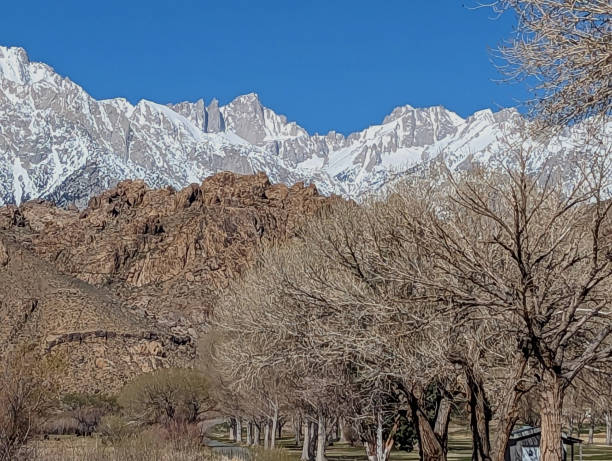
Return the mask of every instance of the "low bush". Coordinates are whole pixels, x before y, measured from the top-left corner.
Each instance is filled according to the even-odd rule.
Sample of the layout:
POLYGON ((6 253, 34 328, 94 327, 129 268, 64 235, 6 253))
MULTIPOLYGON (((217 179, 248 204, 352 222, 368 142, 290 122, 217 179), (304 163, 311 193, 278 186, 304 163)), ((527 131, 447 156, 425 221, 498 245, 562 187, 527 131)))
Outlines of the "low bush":
POLYGON ((209 394, 208 384, 204 375, 196 370, 186 369, 161 369, 137 377, 125 386, 119 395, 118 402, 128 417, 143 424, 167 424, 179 422, 194 424, 202 413, 211 410, 214 406, 209 394))
POLYGON ((59 409, 45 423, 42 428, 43 433, 53 435, 63 435, 67 434, 84 435, 90 435, 96 431, 101 420, 105 415, 117 412, 119 408, 115 397, 98 394, 74 393, 63 394, 60 400, 59 409))
POLYGON ((54 377, 52 364, 42 360, 30 354, 16 354, 6 357, 0 371, 0 426, 0 461, 7 461, 28 458, 24 453, 24 448, 27 443, 38 431, 42 424, 43 419, 53 401, 54 377))
POLYGON ((136 428, 134 424, 132 424, 123 417, 116 414, 109 414, 102 417, 97 428, 97 434, 101 437, 103 441, 110 443, 115 443, 121 440, 124 440, 133 435, 134 435, 136 428))
POLYGON ((62 435, 77 434, 79 431, 79 425, 77 420, 71 416, 60 413, 51 416, 40 425, 40 432, 45 435, 62 435))

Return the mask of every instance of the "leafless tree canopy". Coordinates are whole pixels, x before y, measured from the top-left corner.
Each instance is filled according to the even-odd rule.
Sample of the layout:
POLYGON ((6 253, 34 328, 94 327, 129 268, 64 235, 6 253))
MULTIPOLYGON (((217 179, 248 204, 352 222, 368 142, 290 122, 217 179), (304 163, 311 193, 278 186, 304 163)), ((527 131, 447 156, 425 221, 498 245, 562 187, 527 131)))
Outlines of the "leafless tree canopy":
MULTIPOLYGON (((538 78, 533 113, 550 127, 579 122, 585 137, 571 147, 575 153, 570 173, 549 160, 537 140, 528 139, 529 126, 511 140, 500 140, 506 155, 495 164, 456 173, 436 164, 424 175, 396 185, 387 195, 360 204, 340 203, 309 224, 291 244, 266 248, 253 268, 223 294, 215 314, 215 338, 212 355, 237 425, 244 418, 250 427, 265 428, 265 444, 286 413, 304 427, 302 460, 323 459, 333 424, 342 420, 359 436, 371 461, 387 461, 400 418, 408 416, 416 429, 421 459, 446 460, 450 408, 463 408, 469 419, 475 460, 502 461, 512 428, 521 419, 542 425, 541 460, 560 460, 562 425, 577 414, 610 419, 609 398, 604 397, 612 362, 612 159, 607 118, 612 103, 610 1, 504 0, 494 3, 498 11, 512 9, 518 16, 517 37, 502 50, 510 76, 538 78), (600 397, 588 392, 585 382, 603 391, 600 397), (426 407, 434 389, 435 412, 426 407), (567 394, 572 396, 575 405, 563 406, 567 394)), ((545 138, 555 131, 544 130, 536 138, 545 138)))
POLYGON ((612 73, 612 4, 607 0, 500 0, 493 5, 499 11, 510 9, 516 13, 518 21, 515 37, 499 50, 506 63, 501 70, 512 78, 531 78, 534 82, 534 99, 531 103, 533 114, 554 125, 563 125, 593 116, 609 114, 612 106, 612 87, 610 77, 612 73))
POLYGON ((318 447, 324 446, 329 423, 343 417, 355 427, 373 460, 384 461, 392 444, 395 425, 383 431, 383 421, 393 421, 396 415, 408 414, 417 429, 421 455, 426 459, 446 459, 448 419, 452 405, 465 407, 469 415, 476 458, 502 460, 510 432, 527 402, 536 400, 543 434, 543 460, 557 459, 562 422, 564 393, 583 375, 608 368, 612 355, 612 323, 610 282, 612 278, 609 189, 612 168, 609 149, 605 143, 575 164, 580 179, 569 186, 552 163, 536 175, 528 169, 539 152, 521 141, 507 145, 508 157, 495 170, 476 169, 458 174, 430 172, 427 179, 414 179, 399 185, 385 197, 359 205, 342 203, 308 225, 291 245, 269 247, 263 252, 254 268, 224 294, 216 314, 217 337, 214 359, 232 396, 235 413, 251 421, 277 421, 280 413, 289 410, 318 425, 318 447), (426 413, 425 400, 433 385, 439 397, 434 418, 426 413), (490 436, 489 423, 496 423, 495 437, 490 436))

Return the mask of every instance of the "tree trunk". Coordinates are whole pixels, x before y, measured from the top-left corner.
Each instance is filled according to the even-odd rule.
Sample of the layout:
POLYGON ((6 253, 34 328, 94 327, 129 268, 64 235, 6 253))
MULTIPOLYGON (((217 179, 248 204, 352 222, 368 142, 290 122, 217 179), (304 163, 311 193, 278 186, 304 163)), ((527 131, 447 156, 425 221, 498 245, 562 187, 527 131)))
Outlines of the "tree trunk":
POLYGON ((612 445, 612 412, 608 411, 607 411, 605 415, 606 425, 606 444, 608 445, 612 445))
POLYGON ((270 444, 270 448, 275 448, 276 442, 277 433, 278 419, 278 408, 275 404, 274 411, 272 421, 272 425, 270 435, 271 439, 270 444))
POLYGON ((580 418, 577 427, 577 438, 580 438, 581 436, 583 424, 584 422, 582 418, 580 418))
POLYGON ((339 418, 338 420, 339 432, 340 430, 339 441, 342 443, 348 443, 348 440, 346 434, 345 423, 344 418, 339 418))
MULTIPOLYGON (((491 461, 489 422, 491 418, 491 411, 485 393, 481 378, 475 371, 470 361, 460 354, 456 354, 451 357, 452 362, 461 366, 463 370, 465 379, 465 391, 467 398, 467 404, 470 416, 470 427, 472 435, 472 461, 491 461)), ((445 451, 447 451, 447 441, 445 441, 445 451)))
POLYGON ((438 438, 445 454, 448 452, 448 428, 450 421, 450 417, 452 406, 450 398, 443 396, 439 403, 434 428, 434 433, 438 438))
POLYGON ((256 422, 254 422, 253 425, 254 432, 253 439, 253 445, 255 446, 259 446, 260 444, 260 437, 261 439, 260 430, 260 425, 256 422))
POLYGON ((474 375, 473 371, 470 367, 466 372, 468 403, 470 411, 470 425, 473 445, 472 450, 472 461, 491 461, 489 430, 489 422, 491 418, 491 411, 485 395, 485 392, 481 381, 474 375))
POLYGON ((310 461, 311 457, 310 456, 310 438, 311 440, 310 431, 310 423, 306 422, 303 426, 303 432, 304 430, 303 438, 303 442, 301 458, 302 461, 310 461))
POLYGON ((376 442, 376 455, 377 461, 385 461, 383 456, 384 452, 383 441, 383 420, 382 411, 379 411, 377 415, 377 419, 376 442))
POLYGON ((264 426, 264 448, 269 450, 270 446, 270 423, 267 419, 264 426))
POLYGON ((558 461, 562 459, 563 454, 561 438, 562 436, 562 405, 564 392, 561 380, 556 374, 548 370, 544 370, 542 378, 542 388, 540 394, 541 441, 540 442, 540 461, 558 461))
POLYGON ((229 440, 233 442, 234 440, 235 442, 235 430, 236 422, 234 418, 230 418, 228 436, 229 440))
POLYGON ((512 414, 501 414, 499 420, 496 430, 496 435, 494 444, 494 448, 491 453, 491 459, 494 461, 505 461, 505 454, 513 427, 517 420, 516 409, 515 409, 512 414))
POLYGON ((317 447, 315 461, 326 461, 325 453, 326 445, 326 420, 322 413, 320 413, 318 419, 317 447))
POLYGON ((297 448, 301 445, 301 437, 302 425, 301 416, 299 413, 296 417, 295 415, 294 423, 295 437, 295 442, 297 448))
POLYGON ((376 426, 376 435, 374 441, 365 442, 366 455, 367 455, 369 461, 387 461, 394 443, 395 435, 399 426, 399 414, 396 416, 395 421, 389 432, 386 441, 383 437, 383 416, 381 411, 379 411, 376 416, 377 425, 376 426))
POLYGON ((423 461, 446 461, 446 454, 441 444, 431 429, 431 426, 424 415, 418 416, 418 425, 420 437, 419 438, 419 445, 423 461))
POLYGON ((246 444, 249 446, 253 445, 252 444, 252 427, 253 425, 251 421, 248 421, 246 427, 246 444))
POLYGON ((514 371, 510 385, 505 394, 507 396, 497 410, 498 417, 498 421, 491 457, 492 461, 505 461, 505 454, 513 427, 518 419, 518 405, 526 390, 518 385, 524 374, 528 359, 522 353, 514 358, 514 371))
POLYGON ((236 434, 235 441, 238 443, 242 443, 242 430, 241 419, 242 418, 238 417, 236 419, 236 434))
POLYGON ((426 415, 421 408, 415 396, 411 393, 407 393, 408 398, 412 414, 412 419, 416 426, 419 448, 420 460, 425 461, 446 461, 446 453, 440 441, 426 415))
POLYGON ((368 461, 377 461, 376 458, 376 444, 370 441, 365 441, 364 444, 365 450, 368 461))
POLYGON ((309 455, 313 460, 315 457, 317 445, 318 435, 318 424, 314 422, 312 422, 311 421, 310 432, 309 455))

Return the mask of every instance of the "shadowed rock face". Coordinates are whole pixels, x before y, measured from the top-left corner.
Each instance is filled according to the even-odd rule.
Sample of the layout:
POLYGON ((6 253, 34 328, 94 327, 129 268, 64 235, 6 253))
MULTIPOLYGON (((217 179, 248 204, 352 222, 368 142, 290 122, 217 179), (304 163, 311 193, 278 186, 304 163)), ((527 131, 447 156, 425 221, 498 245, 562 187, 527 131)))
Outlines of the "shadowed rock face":
POLYGON ((320 196, 314 186, 271 184, 264 174, 245 176, 229 173, 221 173, 205 180, 201 185, 193 184, 179 191, 170 188, 153 190, 141 181, 123 181, 114 188, 92 198, 84 210, 58 208, 47 202, 27 202, 19 207, 9 206, 0 209, 0 311, 10 320, 0 327, 0 340, 16 346, 30 340, 46 352, 67 354, 70 358, 71 379, 81 388, 118 386, 132 374, 160 367, 187 364, 193 359, 198 336, 204 332, 212 300, 222 287, 248 266, 261 242, 290 238, 302 221, 337 199, 320 196))

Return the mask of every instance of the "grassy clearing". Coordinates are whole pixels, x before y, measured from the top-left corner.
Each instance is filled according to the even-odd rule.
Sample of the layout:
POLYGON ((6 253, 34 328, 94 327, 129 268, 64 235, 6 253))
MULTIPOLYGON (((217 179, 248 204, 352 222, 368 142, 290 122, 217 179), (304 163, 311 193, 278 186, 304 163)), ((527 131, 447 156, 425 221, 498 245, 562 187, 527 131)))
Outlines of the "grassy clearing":
MULTIPOLYGON (((30 461, 200 461, 228 461, 224 457, 203 446, 198 437, 189 436, 181 437, 169 437, 157 428, 150 428, 136 434, 116 440, 111 443, 99 437, 53 436, 46 440, 37 440, 30 443, 22 459, 30 461)), ((253 461, 299 461, 302 449, 296 446, 293 438, 287 434, 278 441, 279 448, 272 450, 252 449, 253 461)), ((452 461, 471 461, 471 442, 469 432, 459 426, 452 426, 449 432, 449 450, 448 459, 452 461)), ((327 449, 326 455, 329 461, 367 461, 364 449, 358 446, 351 446, 347 444, 335 443, 327 449)), ((583 445, 583 461, 612 461, 612 447, 603 445, 603 438, 598 434, 593 445, 583 445)), ((391 461, 407 461, 418 460, 418 451, 409 452, 394 450, 391 455, 391 461)), ((221 426, 216 426, 209 435, 212 439, 232 445, 231 441, 227 438, 227 431, 221 426)), ((579 459, 578 451, 576 447, 575 460, 579 459)))
MULTIPOLYGON (((295 439, 291 436, 284 436, 280 439, 277 439, 278 449, 272 451, 256 450, 255 457, 256 461, 299 461, 301 454, 301 447, 295 446, 295 439)), ((469 434, 464 429, 458 428, 453 431, 449 440, 449 451, 448 460, 471 461, 471 442, 469 438, 469 434)), ((364 448, 360 446, 353 446, 343 443, 334 443, 326 449, 326 456, 329 461, 367 461, 367 459, 364 448)), ((391 454, 391 461, 404 461, 419 460, 418 450, 410 452, 397 450, 393 450, 391 454)), ((227 430, 221 426, 217 426, 211 431, 210 436, 216 440, 229 444, 233 443, 227 438, 227 430)))
POLYGON ((53 436, 46 440, 40 440, 30 443, 22 459, 30 461, 169 461, 190 461, 211 460, 215 458, 210 449, 202 445, 199 440, 187 437, 170 439, 164 438, 157 430, 145 430, 137 434, 109 443, 99 437, 53 436))
MULTIPOLYGON (((255 461, 299 461, 301 453, 301 447, 296 447, 294 437, 284 436, 277 441, 279 448, 273 451, 255 450, 255 461)), ((455 461, 471 461, 471 436, 469 431, 459 426, 452 426, 449 431, 449 446, 448 459, 455 461)), ((331 461, 368 461, 363 447, 339 443, 335 443, 326 449, 326 457, 331 461)), ((600 435, 595 437, 595 445, 583 445, 583 461, 612 461, 612 446, 603 445, 603 437, 600 435)), ((418 449, 411 452, 393 450, 390 457, 391 461, 410 461, 419 459, 418 449)), ((229 444, 233 443, 227 437, 227 431, 219 425, 210 434, 212 438, 229 444)), ((576 445, 574 460, 579 461, 578 449, 576 445)))

